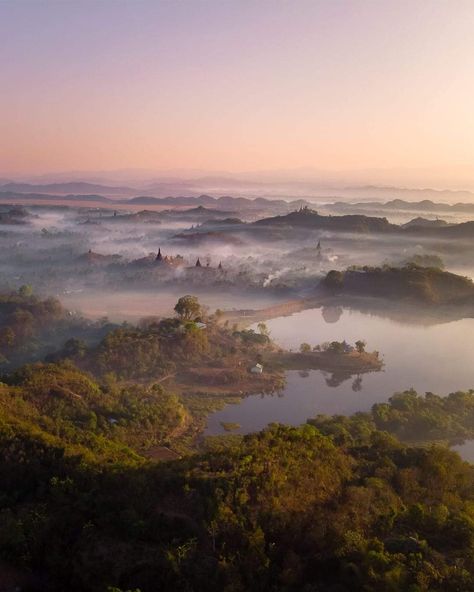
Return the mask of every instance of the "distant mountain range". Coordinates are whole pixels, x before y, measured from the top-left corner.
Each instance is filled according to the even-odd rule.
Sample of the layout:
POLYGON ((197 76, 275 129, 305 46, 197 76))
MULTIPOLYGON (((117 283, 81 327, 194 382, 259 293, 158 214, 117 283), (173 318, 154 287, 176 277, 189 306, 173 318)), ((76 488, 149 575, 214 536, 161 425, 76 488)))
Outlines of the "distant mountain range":
POLYGON ((202 195, 197 197, 172 197, 160 198, 144 196, 136 197, 121 203, 127 203, 137 205, 163 205, 186 206, 199 207, 199 206, 222 209, 222 208, 234 210, 243 209, 262 209, 270 207, 277 208, 289 209, 293 210, 298 208, 311 205, 307 200, 299 200, 289 201, 275 199, 259 198, 254 199, 241 197, 224 196, 216 198, 208 195, 202 195))
POLYGON ((136 194, 137 190, 127 187, 114 187, 84 182, 72 182, 45 184, 46 185, 38 184, 20 183, 10 182, 0 186, 0 192, 10 192, 22 194, 42 194, 67 196, 72 195, 84 195, 99 194, 103 196, 121 196, 128 197, 136 194))
POLYGON ((394 199, 387 202, 359 202, 355 203, 337 202, 331 205, 340 209, 357 209, 368 210, 379 209, 412 211, 439 212, 474 213, 474 203, 465 203, 461 202, 452 204, 436 202, 427 199, 415 202, 399 199, 394 199))
MULTIPOLYGON (((7 203, 41 202, 50 201, 72 206, 76 203, 87 202, 94 204, 103 204, 113 208, 115 204, 126 204, 137 206, 151 206, 186 207, 193 208, 182 215, 194 215, 201 214, 203 218, 211 218, 219 213, 221 216, 234 217, 240 212, 248 212, 255 221, 251 228, 270 227, 312 229, 324 229, 345 232, 370 233, 417 233, 421 236, 445 238, 474 239, 474 221, 455 224, 448 224, 440 220, 432 221, 419 216, 404 225, 392 224, 384 217, 352 212, 340 215, 322 215, 311 208, 312 204, 305 200, 292 201, 224 196, 217 198, 206 195, 195 197, 186 196, 161 198, 146 196, 140 196, 127 199, 112 198, 99 194, 73 194, 61 195, 37 193, 24 193, 4 190, 5 184, 0 190, 0 202, 7 203)), ((344 208, 369 212, 374 209, 390 211, 399 210, 433 212, 462 212, 474 213, 474 204, 460 203, 452 205, 425 200, 413 202, 397 199, 386 203, 376 202, 364 202, 353 204, 339 202, 332 204, 333 208, 338 207, 343 212, 344 208)), ((60 185, 70 187, 70 183, 60 185)), ((121 191, 125 188, 115 188, 121 191)), ((168 216, 173 214, 167 211, 168 216)))
POLYGON ((175 178, 169 177, 151 178, 147 181, 120 181, 116 184, 110 179, 73 177, 69 179, 62 177, 43 183, 36 179, 29 182, 19 182, 0 178, 0 191, 10 191, 18 193, 33 193, 55 195, 79 195, 96 194, 113 198, 128 198, 140 196, 164 198, 168 196, 175 197, 184 195, 195 197, 204 194, 215 197, 221 195, 237 194, 251 199, 255 196, 287 200, 305 199, 314 203, 323 200, 365 201, 372 200, 412 200, 416 201, 427 200, 441 200, 451 203, 463 201, 474 202, 474 193, 467 190, 443 190, 428 188, 421 189, 413 188, 370 185, 354 186, 330 186, 316 180, 288 180, 239 178, 215 175, 192 178, 175 178))
POLYGON ((474 192, 467 190, 452 190, 446 189, 420 188, 395 187, 367 185, 366 186, 350 187, 344 188, 343 193, 344 197, 349 197, 363 199, 369 198, 376 199, 387 199, 395 201, 400 200, 428 201, 442 199, 452 203, 463 200, 474 202, 474 192))
MULTIPOLYGON (((435 236, 439 238, 460 239, 474 239, 474 221, 467 222, 456 224, 439 227, 428 227, 424 228, 422 233, 426 236, 435 236)), ((416 228, 406 229, 407 233, 411 230, 416 232, 420 232, 420 227, 416 228)))
MULTIPOLYGON (((8 182, 0 185, 0 201, 18 202, 46 200, 71 202, 78 201, 94 202, 98 204, 126 204, 142 206, 166 206, 205 207, 235 211, 243 210, 250 211, 269 210, 273 212, 284 213, 306 206, 315 207, 316 203, 306 199, 282 199, 258 197, 235 197, 226 195, 217 197, 208 194, 192 195, 191 184, 189 192, 185 189, 186 195, 171 195, 164 197, 153 195, 152 187, 159 192, 169 189, 183 188, 188 184, 158 183, 150 184, 147 191, 126 186, 112 186, 78 181, 43 184, 8 182)), ((384 212, 401 211, 474 214, 474 194, 468 191, 440 191, 429 189, 380 188, 368 186, 364 188, 345 188, 346 192, 364 192, 394 193, 420 196, 424 195, 449 196, 450 199, 463 197, 473 202, 442 203, 427 199, 413 201, 397 198, 386 201, 337 201, 316 205, 323 210, 330 207, 341 212, 354 213, 378 210, 380 216, 384 212)), ((221 180, 213 178, 201 180, 211 183, 221 180)))
POLYGON ((73 206, 75 201, 78 202, 88 201, 92 202, 115 203, 127 203, 122 200, 118 201, 106 197, 102 195, 90 194, 68 194, 64 195, 60 194, 34 193, 22 193, 4 190, 0 186, 0 201, 22 202, 29 201, 49 201, 68 202, 70 201, 73 206))
POLYGON ((368 233, 379 233, 383 234, 394 233, 403 233, 429 237, 463 239, 474 239, 474 221, 456 224, 450 224, 418 218, 405 225, 392 224, 385 218, 376 217, 359 214, 334 216, 321 215, 313 210, 304 208, 284 215, 263 218, 253 223, 252 227, 277 227, 289 229, 299 228, 304 229, 317 229, 343 232, 368 233))
MULTIPOLYGON (((289 202, 282 200, 275 200, 263 198, 249 199, 251 198, 225 196, 217 198, 206 195, 195 197, 186 196, 161 198, 148 196, 140 196, 127 199, 115 199, 99 194, 52 194, 35 192, 29 193, 17 192, 3 189, 7 186, 0 186, 0 201, 41 201, 49 200, 56 201, 79 202, 84 201, 108 204, 124 204, 144 206, 175 206, 204 207, 234 211, 243 209, 248 210, 258 210, 270 208, 287 211, 302 207, 312 205, 304 200, 297 200, 289 202)), ((121 190, 125 188, 115 188, 121 190)))

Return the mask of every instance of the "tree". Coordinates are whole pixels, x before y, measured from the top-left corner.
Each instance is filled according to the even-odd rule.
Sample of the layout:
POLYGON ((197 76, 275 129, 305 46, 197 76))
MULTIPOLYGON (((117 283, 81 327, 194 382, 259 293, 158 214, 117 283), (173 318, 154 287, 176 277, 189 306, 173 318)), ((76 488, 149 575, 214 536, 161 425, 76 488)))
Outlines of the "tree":
POLYGON ((64 344, 63 351, 65 357, 73 357, 77 356, 83 358, 87 350, 87 346, 84 341, 76 338, 71 338, 64 344))
POLYGON ((362 340, 359 340, 355 342, 355 345, 356 349, 360 354, 365 352, 366 342, 362 340))
POLYGON ((15 334, 11 327, 6 327, 0 329, 0 347, 3 348, 9 348, 14 344, 15 340, 15 334))
POLYGON ((342 342, 336 341, 332 341, 329 345, 328 350, 332 353, 339 354, 343 354, 344 352, 344 343, 342 342))
POLYGON ((311 345, 307 343, 301 343, 300 348, 299 348, 301 353, 307 353, 311 352, 311 345))
POLYGON ((31 286, 29 285, 22 285, 19 289, 18 291, 19 295, 25 298, 30 298, 33 294, 33 290, 31 286))
POLYGON ((261 335, 269 336, 269 330, 266 324, 267 323, 261 322, 259 323, 258 323, 257 327, 261 335))
POLYGON ((202 309, 200 304, 196 296, 189 295, 185 295, 179 299, 177 303, 174 308, 174 310, 180 318, 182 320, 192 320, 201 315, 202 309))
POLYGON ((325 285, 329 288, 334 291, 338 291, 342 289, 344 285, 344 273, 336 270, 330 270, 323 281, 325 285))

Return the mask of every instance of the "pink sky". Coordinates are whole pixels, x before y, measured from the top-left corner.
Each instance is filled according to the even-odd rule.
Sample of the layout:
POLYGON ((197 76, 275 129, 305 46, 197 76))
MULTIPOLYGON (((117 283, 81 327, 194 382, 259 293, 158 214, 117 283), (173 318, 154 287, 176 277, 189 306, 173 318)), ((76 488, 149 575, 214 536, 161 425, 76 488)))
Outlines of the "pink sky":
POLYGON ((454 186, 464 183, 474 185, 474 2, 459 0, 274 1, 264 0, 172 1, 122 0, 82 1, 4 0, 0 4, 0 176, 67 170, 138 168, 162 170, 174 168, 235 171, 311 168, 325 171, 390 170, 424 170, 454 186))

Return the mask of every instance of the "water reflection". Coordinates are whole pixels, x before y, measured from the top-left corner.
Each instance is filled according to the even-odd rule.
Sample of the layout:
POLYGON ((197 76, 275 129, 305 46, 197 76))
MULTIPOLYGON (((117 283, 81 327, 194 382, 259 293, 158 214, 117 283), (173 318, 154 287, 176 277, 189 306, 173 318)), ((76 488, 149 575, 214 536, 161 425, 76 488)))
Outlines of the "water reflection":
POLYGON ((474 350, 468 343, 465 336, 474 333, 474 319, 465 319, 434 325, 412 325, 348 309, 343 310, 336 321, 328 324, 324 309, 310 309, 290 316, 273 319, 267 322, 272 338, 284 347, 296 350, 303 341, 313 345, 333 340, 353 342, 359 339, 367 340, 368 349, 381 351, 385 364, 382 371, 361 376, 330 374, 319 371, 310 371, 303 374, 293 370, 287 373, 287 384, 280 397, 248 397, 239 404, 229 406, 209 417, 207 434, 223 433, 220 422, 235 422, 241 425, 241 433, 262 429, 270 422, 298 424, 319 413, 330 414, 349 414, 370 409, 373 404, 388 399, 394 392, 414 388, 421 393, 428 391, 441 394, 474 388, 474 350))
POLYGON ((322 306, 322 317, 326 323, 337 323, 342 315, 343 313, 343 308, 340 306, 322 306))
POLYGON ((471 463, 474 463, 474 440, 466 440, 463 444, 459 444, 451 446, 451 450, 458 452, 462 459, 471 463))

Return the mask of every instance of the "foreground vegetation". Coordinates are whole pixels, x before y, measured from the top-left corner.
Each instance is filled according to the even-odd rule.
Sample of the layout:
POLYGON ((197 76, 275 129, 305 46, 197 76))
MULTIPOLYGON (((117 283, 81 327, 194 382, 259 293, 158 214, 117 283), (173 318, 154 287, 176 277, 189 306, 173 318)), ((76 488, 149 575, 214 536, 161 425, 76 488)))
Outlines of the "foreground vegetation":
POLYGON ((26 590, 53 590, 104 591, 112 587, 143 590, 278 591, 321 590, 474 591, 474 467, 461 461, 458 455, 443 447, 411 448, 360 419, 318 418, 314 424, 297 428, 273 426, 258 434, 211 439, 202 455, 158 465, 120 454, 111 465, 91 445, 86 451, 70 445, 62 436, 46 436, 34 423, 3 414, 0 426, 1 527, 0 552, 12 579, 26 590))
POLYGON ((340 442, 350 440, 354 435, 357 439, 365 431, 379 430, 388 432, 404 442, 421 444, 425 442, 445 441, 452 444, 461 441, 474 438, 474 391, 452 393, 445 397, 429 393, 420 395, 412 389, 392 396, 387 403, 381 403, 373 406, 370 413, 359 413, 350 419, 342 417, 328 418, 321 416, 311 421, 312 424, 337 437, 340 442), (336 431, 332 431, 331 425, 336 426, 336 431))
MULTIPOLYGON (((232 433, 239 425, 223 424, 229 435, 204 439, 197 452, 169 462, 154 463, 155 458, 174 458, 167 447, 181 441, 181 452, 191 452, 189 441, 208 412, 243 388, 274 388, 282 367, 327 363, 381 365, 377 354, 365 352, 365 343, 334 342, 314 347, 303 343, 298 353, 278 352, 273 345, 263 324, 257 332, 224 326, 206 315, 195 298, 185 297, 177 303, 175 319, 152 319, 138 327, 112 327, 103 339, 89 342, 73 337, 43 361, 12 368, 0 384, 0 586, 1 590, 101 592, 136 590, 143 592, 194 591, 227 592, 474 591, 474 468, 437 441, 451 442, 474 437, 474 391, 441 397, 407 391, 352 417, 314 417, 301 427, 273 425, 263 431, 243 437, 232 433), (258 361, 271 370, 253 376, 248 370, 258 361)), ((10 295, 16 306, 34 306, 34 318, 43 305, 29 293, 10 295)), ((68 318, 58 308, 57 323, 68 318)))

